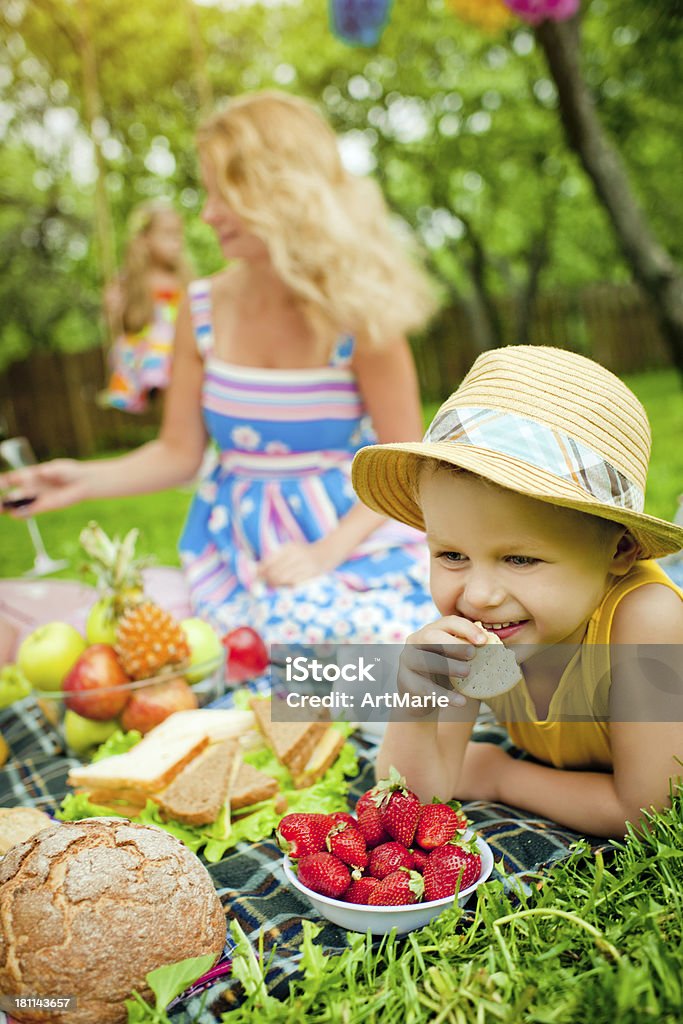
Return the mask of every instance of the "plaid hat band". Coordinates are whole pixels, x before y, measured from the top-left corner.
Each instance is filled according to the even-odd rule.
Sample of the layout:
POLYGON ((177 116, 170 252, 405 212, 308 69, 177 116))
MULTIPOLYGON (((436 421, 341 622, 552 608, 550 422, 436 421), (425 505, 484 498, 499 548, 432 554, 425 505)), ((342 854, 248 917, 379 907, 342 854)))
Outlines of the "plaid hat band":
POLYGON ((423 440, 430 443, 446 442, 467 445, 503 454, 547 472, 561 479, 571 481, 600 503, 641 513, 644 507, 644 494, 641 488, 631 481, 619 470, 585 444, 550 426, 514 413, 483 407, 452 407, 441 411, 435 418, 423 440))

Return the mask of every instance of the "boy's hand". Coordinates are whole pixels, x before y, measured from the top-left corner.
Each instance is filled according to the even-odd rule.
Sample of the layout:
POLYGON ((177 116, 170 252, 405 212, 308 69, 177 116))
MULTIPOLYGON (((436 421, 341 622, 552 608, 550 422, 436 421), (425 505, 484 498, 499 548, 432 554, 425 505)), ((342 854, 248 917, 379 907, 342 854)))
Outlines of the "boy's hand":
POLYGON ((408 637, 401 656, 398 677, 398 690, 421 696, 434 692, 435 686, 446 690, 454 706, 463 707, 468 703, 467 699, 452 689, 450 678, 466 678, 470 670, 470 661, 474 658, 477 648, 487 644, 488 635, 483 628, 466 619, 456 616, 447 616, 423 627, 408 637))

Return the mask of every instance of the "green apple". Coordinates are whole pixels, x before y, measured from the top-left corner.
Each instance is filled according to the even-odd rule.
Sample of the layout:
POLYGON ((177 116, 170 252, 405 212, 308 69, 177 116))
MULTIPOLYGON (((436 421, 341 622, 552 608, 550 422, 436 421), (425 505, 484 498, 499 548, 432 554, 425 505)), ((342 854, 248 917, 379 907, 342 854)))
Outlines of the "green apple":
POLYGON ((184 672, 185 677, 189 683, 193 684, 208 676, 223 661, 225 654, 220 638, 211 625, 198 617, 183 619, 180 624, 186 637, 190 650, 190 669, 184 672), (200 669, 192 672, 192 666, 200 666, 208 663, 212 663, 208 669, 200 669))
POLYGON ((103 643, 113 646, 116 640, 117 619, 115 615, 113 597, 103 597, 94 603, 88 615, 86 623, 86 639, 90 645, 103 643))
POLYGON ((0 669, 0 709, 7 707, 16 701, 20 700, 27 696, 31 691, 31 684, 21 670, 14 664, 7 664, 0 669))
POLYGON ((26 637, 22 642, 17 653, 17 664, 33 687, 39 690, 57 691, 61 689, 62 681, 86 648, 86 641, 74 627, 64 622, 52 622, 39 627, 26 637))
POLYGON ((83 717, 70 709, 66 709, 63 721, 64 738, 67 745, 74 754, 81 756, 107 740, 120 727, 117 718, 106 721, 97 721, 83 717))

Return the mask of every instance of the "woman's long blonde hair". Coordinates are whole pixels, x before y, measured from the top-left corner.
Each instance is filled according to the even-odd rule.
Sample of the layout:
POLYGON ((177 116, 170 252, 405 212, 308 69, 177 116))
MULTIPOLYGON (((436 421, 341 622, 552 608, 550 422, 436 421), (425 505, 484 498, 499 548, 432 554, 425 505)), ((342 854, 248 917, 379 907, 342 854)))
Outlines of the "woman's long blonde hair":
POLYGON ((379 345, 424 325, 436 305, 432 285, 394 228, 382 194, 374 181, 349 173, 342 164, 334 132, 307 101, 278 91, 266 91, 235 98, 200 127, 198 134, 199 155, 211 161, 222 195, 248 228, 266 244, 276 271, 297 297, 318 336, 327 337, 344 330, 355 334, 361 344, 379 345))
MULTIPOLYGON (((150 267, 150 257, 147 237, 159 217, 170 213, 179 216, 168 201, 157 199, 138 204, 130 215, 128 222, 128 238, 120 280, 122 296, 121 311, 122 328, 129 333, 137 333, 150 323, 153 313, 153 297, 148 278, 150 267)), ((192 278, 192 270, 186 257, 182 253, 173 268, 182 286, 186 286, 192 278)))

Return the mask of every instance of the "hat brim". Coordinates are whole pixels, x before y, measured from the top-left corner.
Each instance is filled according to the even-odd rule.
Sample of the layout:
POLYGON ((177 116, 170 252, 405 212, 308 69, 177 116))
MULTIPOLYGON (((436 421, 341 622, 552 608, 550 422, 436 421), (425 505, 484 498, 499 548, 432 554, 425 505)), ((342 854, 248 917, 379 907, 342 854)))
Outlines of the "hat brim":
POLYGON ((450 442, 412 442, 363 447, 355 456, 352 467, 352 483, 359 497, 371 509, 421 530, 425 528, 420 508, 415 497, 419 466, 427 460, 434 459, 456 466, 480 476, 502 487, 547 503, 569 508, 624 525, 638 542, 640 558, 659 558, 683 549, 683 528, 649 515, 605 504, 587 496, 585 490, 569 479, 559 477, 522 460, 488 449, 450 442))

